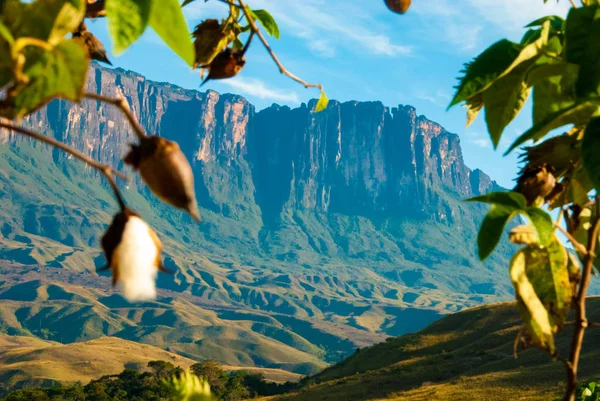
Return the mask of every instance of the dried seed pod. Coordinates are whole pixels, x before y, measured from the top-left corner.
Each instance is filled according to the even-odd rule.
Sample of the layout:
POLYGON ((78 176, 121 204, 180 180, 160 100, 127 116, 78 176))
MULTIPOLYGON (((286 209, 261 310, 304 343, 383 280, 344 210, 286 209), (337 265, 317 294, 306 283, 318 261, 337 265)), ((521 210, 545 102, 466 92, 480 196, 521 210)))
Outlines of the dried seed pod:
POLYGON ((209 71, 207 78, 202 82, 201 86, 205 84, 208 80, 215 79, 224 79, 233 77, 239 73, 243 68, 246 61, 243 50, 236 50, 229 48, 227 48, 217 55, 212 61, 208 67, 209 71))
POLYGON ((521 225, 512 229, 509 234, 509 241, 514 244, 522 244, 529 245, 538 243, 538 239, 537 235, 531 226, 527 225, 521 225))
POLYGON ((162 249, 162 244, 152 229, 142 220, 138 214, 126 208, 114 217, 113 221, 102 238, 101 243, 109 268, 112 269, 112 284, 122 290, 125 298, 130 301, 142 301, 156 298, 156 287, 155 283, 158 270, 164 271, 160 257, 162 249))
POLYGON ((191 166, 177 143, 157 136, 149 136, 141 139, 139 145, 131 145, 131 150, 124 160, 128 164, 138 171, 144 181, 156 196, 163 201, 186 211, 196 220, 200 220, 194 189, 194 179, 191 166))
POLYGON ((544 164, 540 166, 536 166, 526 165, 521 171, 517 181, 517 184, 514 190, 524 195, 529 205, 534 204, 538 198, 540 198, 547 201, 550 195, 555 195, 554 190, 557 184, 556 179, 553 174, 554 170, 551 166, 544 164))
POLYGON ((99 61, 112 65, 108 58, 104 46, 100 40, 87 30, 85 23, 81 23, 77 30, 73 32, 72 37, 76 40, 83 44, 87 51, 89 56, 91 59, 99 61))
POLYGON ((408 10, 411 4, 411 0, 385 0, 385 3, 390 10, 396 13, 403 14, 408 10))
POLYGON ((222 27, 217 19, 208 19, 197 25, 193 33, 195 50, 196 57, 194 67, 209 65, 213 59, 232 41, 235 39, 235 35, 232 31, 224 32, 222 27))

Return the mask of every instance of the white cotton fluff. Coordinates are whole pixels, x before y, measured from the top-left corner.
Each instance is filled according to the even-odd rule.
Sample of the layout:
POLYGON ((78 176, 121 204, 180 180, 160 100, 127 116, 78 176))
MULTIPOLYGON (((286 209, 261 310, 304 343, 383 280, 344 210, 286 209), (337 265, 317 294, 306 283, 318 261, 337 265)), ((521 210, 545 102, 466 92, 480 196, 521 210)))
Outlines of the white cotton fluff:
POLYGON ((121 289, 125 298, 130 302, 137 301, 151 300, 156 298, 156 287, 155 283, 158 270, 156 264, 157 257, 159 252, 150 233, 150 228, 143 220, 135 216, 130 216, 125 225, 121 241, 114 251, 113 258, 113 268, 118 267, 118 278, 117 287, 121 289))

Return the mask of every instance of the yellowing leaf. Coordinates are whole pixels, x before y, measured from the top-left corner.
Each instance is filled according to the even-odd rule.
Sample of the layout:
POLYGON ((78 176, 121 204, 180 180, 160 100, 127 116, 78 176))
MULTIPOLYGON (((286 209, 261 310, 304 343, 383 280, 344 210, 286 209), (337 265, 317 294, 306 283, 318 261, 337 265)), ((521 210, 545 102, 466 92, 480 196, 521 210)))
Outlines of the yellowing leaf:
POLYGON ((483 99, 482 95, 477 95, 467 100, 465 106, 467 109, 467 119, 465 128, 468 128, 475 120, 478 114, 484 106, 483 99))
POLYGON ((516 253, 511 261, 510 274, 516 292, 518 303, 525 325, 534 345, 549 349, 553 354, 554 350, 554 342, 553 331, 548 312, 538 297, 526 273, 526 254, 523 250, 516 253))
POLYGON ((315 108, 315 112, 320 112, 324 110, 327 106, 329 102, 329 100, 327 96, 324 91, 321 91, 321 94, 319 99, 316 104, 315 108))
POLYGON ((79 44, 72 40, 62 42, 50 51, 37 50, 40 54, 35 60, 27 65, 23 71, 29 79, 28 84, 21 84, 12 90, 10 95, 0 106, 0 114, 5 117, 12 118, 24 116, 42 106, 56 96, 74 101, 79 101, 82 95, 89 63, 86 50, 79 44))
POLYGON ((72 0, 68 1, 65 1, 54 22, 48 41, 50 44, 54 45, 62 41, 66 35, 72 33, 80 24, 84 17, 86 5, 85 4, 85 0, 72 0))

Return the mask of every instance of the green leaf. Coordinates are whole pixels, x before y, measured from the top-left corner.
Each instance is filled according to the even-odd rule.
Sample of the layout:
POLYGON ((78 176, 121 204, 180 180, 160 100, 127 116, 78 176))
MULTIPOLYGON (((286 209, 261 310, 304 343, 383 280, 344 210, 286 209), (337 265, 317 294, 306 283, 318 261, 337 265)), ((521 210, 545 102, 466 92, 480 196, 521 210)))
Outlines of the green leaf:
POLYGON ((460 78, 456 93, 449 106, 450 107, 468 99, 483 91, 493 83, 514 61, 518 56, 520 52, 520 46, 508 40, 502 40, 493 44, 471 62, 466 65, 464 71, 464 76, 460 78))
POLYGON ((530 281, 526 271, 527 258, 525 250, 521 250, 515 254, 510 263, 510 274, 517 298, 518 302, 518 306, 528 332, 534 344, 540 347, 554 351, 554 343, 553 330, 549 314, 541 301, 537 295, 535 289, 530 281))
POLYGON ((12 45, 15 41, 13 36, 9 29, 2 23, 0 21, 0 37, 10 45, 12 45))
POLYGON ((580 72, 576 87, 576 92, 578 97, 585 97, 591 95, 600 93, 600 42, 597 37, 600 37, 600 7, 596 6, 571 8, 567 17, 566 26, 566 35, 565 39, 566 45, 566 60, 571 63, 580 65, 580 72))
POLYGON ((493 252, 500 240, 506 225, 509 221, 519 213, 519 210, 514 207, 494 204, 485 217, 480 228, 477 239, 478 247, 478 252, 480 260, 484 260, 493 252))
POLYGON ((193 66, 195 59, 195 53, 194 48, 186 21, 180 6, 178 0, 153 0, 153 4, 150 16, 149 23, 154 30, 172 50, 184 60, 188 65, 193 66))
POLYGON ((594 102, 588 101, 561 110, 548 116, 545 120, 535 125, 519 137, 510 147, 506 152, 505 155, 524 143, 530 140, 536 141, 542 138, 552 130, 563 126, 569 124, 581 125, 586 123, 589 119, 598 114, 600 108, 598 104, 594 102))
POLYGON ((106 0, 105 9, 108 22, 108 30, 113 42, 114 53, 118 55, 124 51, 142 35, 146 28, 149 22, 152 6, 152 0, 106 0))
POLYGON ((326 109, 327 106, 329 102, 329 100, 327 96, 324 91, 321 91, 320 97, 317 102, 315 108, 315 112, 320 112, 326 109))
POLYGON ((12 96, 6 99, 0 107, 0 114, 11 119, 24 116, 42 106, 55 97, 63 98, 78 102, 81 98, 86 78, 89 61, 86 50, 79 44, 72 40, 67 40, 57 45, 50 51, 44 51, 38 48, 34 50, 40 54, 36 57, 29 57, 23 72, 29 77, 30 81, 27 85, 16 87, 12 96))
POLYGON ((551 115, 559 111, 573 106, 575 102, 574 89, 574 85, 577 79, 579 70, 579 66, 567 63, 561 63, 557 64, 543 64, 536 67, 528 74, 529 85, 533 85, 533 123, 537 124, 543 121, 551 115))
POLYGON ((23 3, 16 0, 10 0, 5 3, 0 17, 5 26, 11 31, 15 39, 22 37, 30 37, 47 41, 54 45, 61 41, 64 37, 75 29, 83 19, 83 15, 85 8, 84 0, 48 0, 23 3))
POLYGON ((495 149, 498 145, 502 134, 505 128, 518 114, 527 100, 530 90, 526 81, 526 74, 532 63, 528 62, 520 65, 507 75, 495 81, 488 89, 483 92, 483 101, 485 105, 485 118, 487 127, 495 149))
POLYGON ((276 22, 272 16, 268 11, 263 9, 257 10, 250 10, 250 14, 255 21, 259 21, 262 25, 267 33, 277 39, 281 38, 280 37, 280 31, 278 26, 276 22))
POLYGON ((523 36, 520 42, 521 45, 527 45, 536 41, 540 37, 541 33, 541 29, 528 29, 523 36))
POLYGON ((493 192, 488 194, 467 199, 467 201, 487 203, 489 204, 510 207, 521 210, 526 208, 527 204, 527 200, 521 193, 506 191, 502 192, 493 192))
POLYGON ((529 218, 537 233, 539 244, 543 246, 547 245, 553 237, 554 228, 553 221, 551 217, 548 213, 541 209, 534 207, 528 207, 525 211, 525 215, 529 218))
POLYGON ((588 175, 596 190, 600 189, 600 129, 600 118, 595 118, 590 121, 585 130, 581 148, 583 163, 583 165, 588 174, 588 175))
POLYGON ((562 17, 554 15, 555 16, 548 16, 542 17, 530 23, 525 26, 527 28, 539 26, 542 26, 546 21, 550 21, 550 22, 554 28, 560 29, 564 23, 565 21, 562 17))

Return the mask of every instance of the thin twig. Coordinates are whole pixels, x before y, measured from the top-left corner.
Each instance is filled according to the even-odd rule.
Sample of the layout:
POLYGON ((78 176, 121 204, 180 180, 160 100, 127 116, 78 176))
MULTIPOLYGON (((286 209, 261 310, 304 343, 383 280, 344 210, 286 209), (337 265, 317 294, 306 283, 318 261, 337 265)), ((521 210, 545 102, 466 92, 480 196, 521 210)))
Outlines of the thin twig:
POLYGON ((218 0, 221 2, 229 5, 233 7, 240 8, 241 8, 241 6, 237 4, 236 5, 233 1, 227 0, 218 0))
POLYGON ((584 255, 586 255, 588 251, 587 250, 584 245, 583 245, 579 242, 566 230, 563 227, 556 223, 554 223, 554 227, 558 229, 561 233, 567 237, 567 238, 572 244, 576 249, 576 250, 584 255))
POLYGON ((68 153, 100 171, 107 179, 113 191, 121 209, 124 210, 126 206, 119 190, 113 176, 117 176, 125 181, 129 181, 128 177, 120 172, 113 169, 109 166, 96 161, 75 149, 50 137, 22 127, 14 125, 4 120, 0 120, 0 127, 4 128, 49 144, 68 153))
POLYGON ((119 91, 116 98, 112 98, 98 94, 87 92, 84 93, 84 97, 96 100, 102 102, 106 103, 111 104, 119 108, 125 115, 132 126, 136 135, 141 139, 145 137, 146 134, 134 115, 131 110, 127 101, 119 91))
MULTIPOLYGON (((577 378, 579 359, 585 330, 588 325, 586 314, 586 306, 585 302, 587 293, 591 278, 595 256, 595 250, 600 230, 600 216, 597 211, 595 221, 588 231, 588 238, 587 253, 584 258, 584 268, 578 293, 575 301, 576 313, 575 326, 571 344, 571 350, 569 360, 570 364, 567 368, 567 375, 568 377, 566 390, 563 401, 574 401, 577 387, 577 378)), ((600 197, 596 194, 596 209, 600 211, 600 197)))
POLYGON ((238 0, 240 6, 243 11, 246 18, 253 32, 255 32, 263 44, 269 54, 278 67, 281 73, 287 76, 293 80, 301 84, 306 88, 319 88, 322 92, 323 88, 321 84, 314 84, 308 83, 290 72, 284 67, 269 45, 264 36, 250 15, 243 1, 244 0, 238 0))
POLYGON ((572 7, 577 8, 577 6, 574 0, 569 0, 572 6, 572 7))
MULTIPOLYGON (((587 328, 596 328, 600 327, 600 322, 587 322, 587 328)), ((564 323, 563 326, 572 326, 576 324, 576 321, 568 321, 564 323)))

